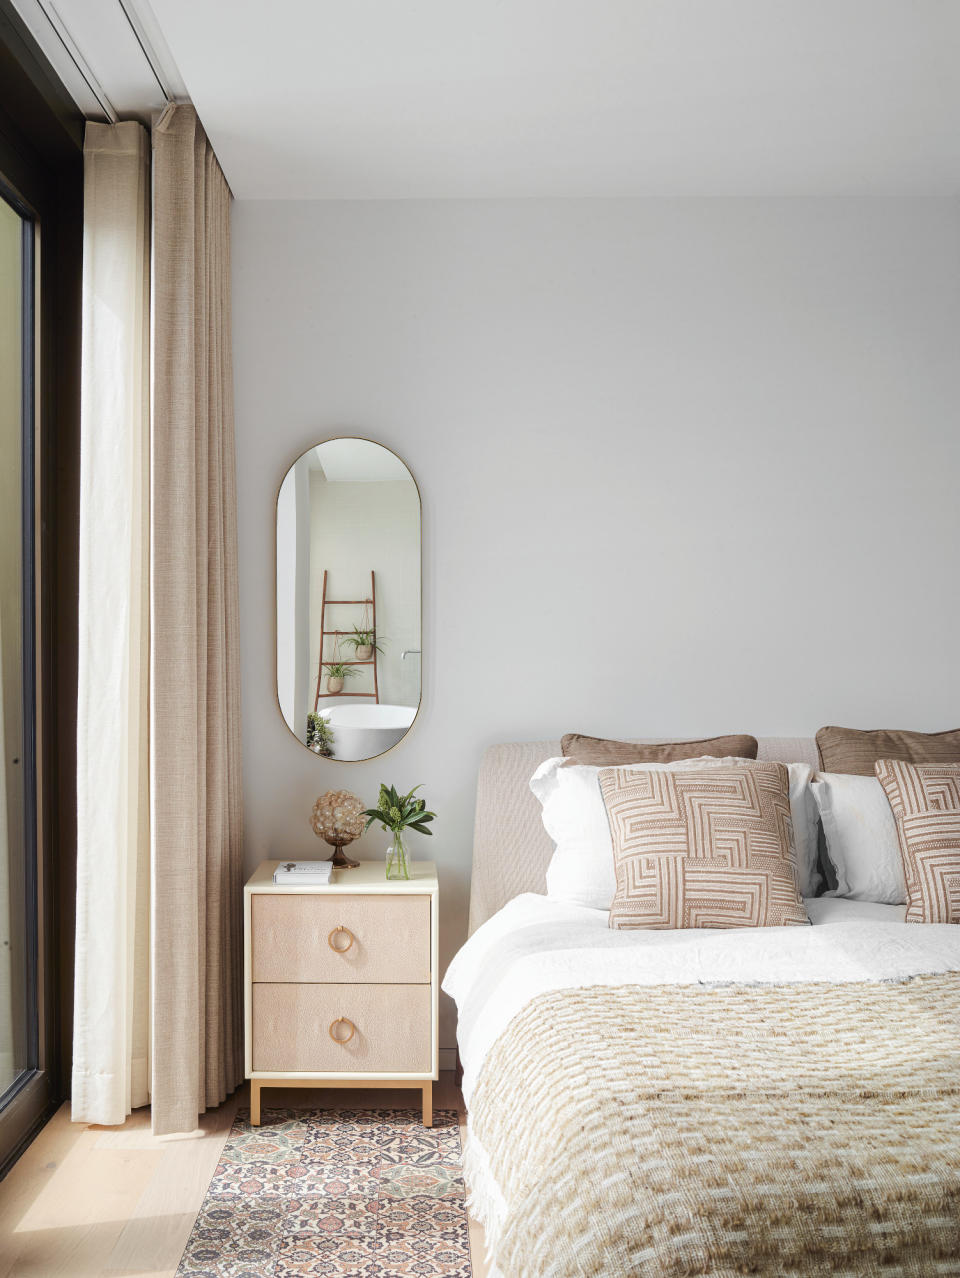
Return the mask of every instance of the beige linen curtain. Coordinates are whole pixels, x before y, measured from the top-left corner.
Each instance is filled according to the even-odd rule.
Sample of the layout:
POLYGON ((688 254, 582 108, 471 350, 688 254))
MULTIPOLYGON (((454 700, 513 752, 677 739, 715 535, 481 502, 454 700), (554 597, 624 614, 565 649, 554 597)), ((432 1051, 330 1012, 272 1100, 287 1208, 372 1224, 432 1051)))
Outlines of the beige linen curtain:
POLYGON ((148 793, 149 378, 149 142, 144 128, 133 121, 114 125, 88 124, 85 135, 79 580, 78 794, 77 903, 72 1111, 74 1120, 115 1125, 149 1099, 149 816, 148 793))
POLYGON ((241 991, 241 809, 235 461, 232 394, 230 288, 230 191, 192 106, 169 106, 153 129, 153 324, 151 666, 153 1129, 157 1134, 194 1130, 199 1112, 222 1101, 243 1077, 241 991))

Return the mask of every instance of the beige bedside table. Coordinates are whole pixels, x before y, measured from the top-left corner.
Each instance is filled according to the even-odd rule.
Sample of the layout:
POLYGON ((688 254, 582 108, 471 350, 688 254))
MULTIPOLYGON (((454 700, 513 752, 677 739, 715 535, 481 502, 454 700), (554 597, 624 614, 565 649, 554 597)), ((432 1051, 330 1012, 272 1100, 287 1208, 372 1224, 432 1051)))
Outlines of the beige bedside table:
POLYGON ((385 880, 385 862, 365 862, 352 869, 334 869, 330 885, 274 885, 273 873, 280 861, 263 861, 244 887, 244 980, 245 1070, 251 1086, 251 1124, 260 1125, 261 1091, 265 1087, 376 1088, 416 1088, 422 1091, 423 1125, 432 1126, 432 1084, 438 1077, 438 880, 433 862, 412 862, 409 881, 385 880))

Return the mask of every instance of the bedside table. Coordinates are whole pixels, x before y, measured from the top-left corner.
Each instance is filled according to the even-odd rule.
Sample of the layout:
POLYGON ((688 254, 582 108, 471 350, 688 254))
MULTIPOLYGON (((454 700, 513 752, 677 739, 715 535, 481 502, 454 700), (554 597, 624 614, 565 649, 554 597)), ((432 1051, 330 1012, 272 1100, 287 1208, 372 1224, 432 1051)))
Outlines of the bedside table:
POLYGON ((438 1077, 438 880, 432 862, 411 862, 409 880, 385 880, 385 862, 366 862, 353 869, 334 869, 330 885, 274 885, 273 874, 280 861, 263 861, 244 887, 244 980, 245 1072, 251 1083, 251 1125, 260 1124, 261 1090, 267 1087, 325 1087, 416 1088, 422 1091, 423 1124, 432 1126, 432 1084, 438 1077))

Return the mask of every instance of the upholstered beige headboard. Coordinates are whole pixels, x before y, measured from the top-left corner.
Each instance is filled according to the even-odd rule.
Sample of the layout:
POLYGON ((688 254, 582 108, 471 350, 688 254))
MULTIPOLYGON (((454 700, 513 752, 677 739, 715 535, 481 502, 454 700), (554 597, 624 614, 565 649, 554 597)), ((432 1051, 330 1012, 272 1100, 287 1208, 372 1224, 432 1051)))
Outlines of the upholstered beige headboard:
MULTIPOLYGON (((479 769, 472 874, 469 929, 471 933, 512 898, 524 892, 544 893, 546 870, 553 846, 541 823, 540 806, 529 789, 529 779, 542 760, 562 754, 559 740, 494 745, 486 751, 479 769)), ((806 762, 816 769, 819 760, 813 738, 759 738, 759 758, 783 762, 806 762)))

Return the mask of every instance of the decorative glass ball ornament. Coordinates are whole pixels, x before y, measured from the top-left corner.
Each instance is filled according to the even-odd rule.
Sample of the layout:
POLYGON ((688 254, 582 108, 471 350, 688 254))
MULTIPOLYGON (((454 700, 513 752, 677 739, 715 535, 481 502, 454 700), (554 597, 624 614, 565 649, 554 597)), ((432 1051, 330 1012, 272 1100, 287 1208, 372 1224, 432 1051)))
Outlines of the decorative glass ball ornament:
POLYGON ((328 791, 317 799, 312 809, 311 826, 316 835, 334 848, 334 852, 330 858, 334 866, 340 868, 357 866, 359 862, 348 858, 341 849, 363 833, 366 823, 361 800, 356 796, 345 790, 328 791))

